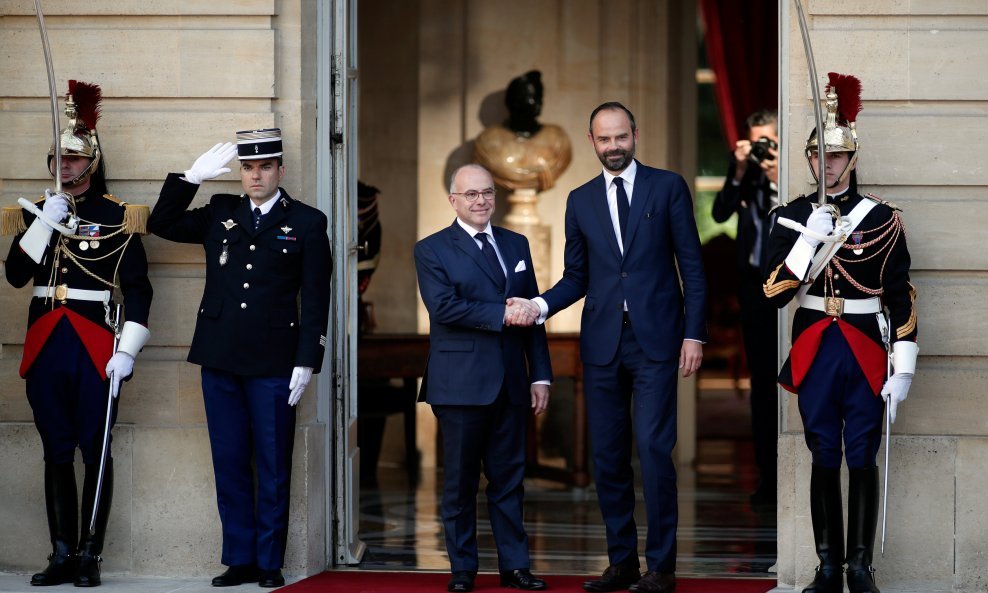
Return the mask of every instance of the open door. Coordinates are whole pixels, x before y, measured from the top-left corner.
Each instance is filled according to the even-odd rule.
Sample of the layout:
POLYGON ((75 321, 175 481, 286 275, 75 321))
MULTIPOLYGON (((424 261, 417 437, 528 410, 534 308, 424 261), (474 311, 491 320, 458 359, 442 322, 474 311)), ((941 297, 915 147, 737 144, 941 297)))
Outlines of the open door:
POLYGON ((357 254, 356 131, 357 88, 356 65, 356 0, 334 0, 318 3, 317 68, 317 183, 321 209, 329 215, 334 259, 331 322, 332 347, 326 351, 333 373, 324 417, 331 429, 326 445, 327 483, 327 543, 332 565, 351 565, 359 562, 365 547, 357 538, 359 523, 359 452, 357 446, 356 349, 357 327, 357 304, 356 271, 357 254))

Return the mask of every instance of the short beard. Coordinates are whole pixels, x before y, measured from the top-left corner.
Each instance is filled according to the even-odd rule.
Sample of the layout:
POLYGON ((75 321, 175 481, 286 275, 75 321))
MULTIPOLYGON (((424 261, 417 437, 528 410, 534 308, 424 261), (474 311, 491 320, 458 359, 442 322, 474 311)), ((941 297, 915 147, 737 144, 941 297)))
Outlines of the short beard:
POLYGON ((617 151, 611 151, 611 153, 618 152, 624 157, 615 164, 608 160, 610 156, 606 153, 602 154, 598 152, 598 157, 604 168, 610 171, 623 171, 631 162, 634 158, 635 154, 635 148, 633 147, 628 151, 621 150, 617 151))

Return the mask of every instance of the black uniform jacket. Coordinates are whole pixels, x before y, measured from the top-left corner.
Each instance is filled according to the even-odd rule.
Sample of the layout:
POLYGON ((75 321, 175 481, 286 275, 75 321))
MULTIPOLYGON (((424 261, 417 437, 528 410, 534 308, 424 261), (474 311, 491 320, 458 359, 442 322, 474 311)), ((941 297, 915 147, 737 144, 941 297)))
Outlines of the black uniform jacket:
POLYGON ((324 353, 330 301, 332 262, 327 230, 327 217, 320 211, 292 198, 282 188, 278 202, 263 219, 258 230, 254 232, 252 206, 248 197, 225 194, 213 195, 206 206, 186 211, 199 187, 172 173, 167 177, 147 225, 151 232, 168 240, 203 244, 206 260, 206 281, 188 360, 196 364, 240 375, 255 376, 289 376, 295 366, 311 367, 319 373, 324 353))
MULTIPOLYGON (((909 280, 910 256, 907 248, 905 228, 896 209, 872 196, 845 194, 833 200, 845 217, 862 200, 869 199, 878 202, 855 229, 808 291, 808 295, 858 299, 872 298, 878 290, 884 308, 888 313, 891 343, 902 340, 917 341, 916 290, 909 280)), ((795 314, 792 327, 792 350, 779 376, 780 385, 795 393, 814 358, 821 334, 827 323, 838 322, 876 395, 880 390, 886 375, 886 354, 876 314, 846 314, 832 320, 825 312, 799 307, 795 314)), ((771 233, 764 289, 766 296, 780 308, 793 299, 803 282, 785 266, 785 259, 796 241, 800 239, 800 233, 776 224, 771 233)), ((777 218, 787 218, 805 224, 812 210, 813 201, 805 196, 800 196, 774 212, 777 218)))
MULTIPOLYGON (((76 236, 88 235, 89 240, 68 239, 55 230, 40 263, 35 263, 20 247, 21 232, 12 242, 5 265, 6 277, 12 286, 19 288, 32 281, 34 286, 43 287, 65 285, 69 288, 98 291, 111 290, 115 271, 118 275, 126 319, 147 326, 153 291, 148 278, 147 258, 139 235, 120 232, 124 219, 125 203, 109 195, 103 195, 91 189, 75 198, 75 213, 81 220, 76 236), (55 245, 64 241, 72 257, 64 255, 55 263, 55 245), (95 240, 99 246, 95 249, 88 246, 95 240), (87 243, 87 250, 79 249, 83 242, 87 243)), ((106 322, 107 313, 102 302, 68 299, 64 301, 33 296, 30 304, 27 333, 20 372, 24 377, 60 318, 67 317, 87 349, 97 370, 105 377, 105 365, 112 353, 112 333, 106 322)), ((23 210, 24 224, 29 227, 34 221, 34 215, 23 210)), ((35 204, 43 209, 44 199, 35 204)))
POLYGON ((773 206, 772 201, 773 190, 768 179, 760 167, 753 163, 749 164, 739 184, 735 186, 733 182, 737 163, 732 157, 725 183, 716 196, 712 209, 712 217, 717 222, 722 223, 729 219, 732 214, 738 213, 738 222, 736 238, 736 264, 739 275, 748 275, 751 265, 749 260, 759 235, 762 240, 762 263, 767 256, 770 221, 769 213, 773 206), (762 221, 761 230, 757 227, 754 220, 755 216, 762 221))

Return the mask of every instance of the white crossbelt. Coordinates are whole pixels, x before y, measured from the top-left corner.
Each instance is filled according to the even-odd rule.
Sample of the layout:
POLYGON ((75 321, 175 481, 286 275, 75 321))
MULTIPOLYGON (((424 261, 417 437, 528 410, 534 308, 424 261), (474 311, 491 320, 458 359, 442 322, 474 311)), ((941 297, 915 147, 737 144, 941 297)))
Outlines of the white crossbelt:
MULTIPOLYGON (((843 304, 842 312, 846 314, 872 314, 879 313, 882 309, 881 300, 878 296, 865 299, 841 299, 843 304)), ((827 312, 826 299, 822 297, 810 295, 803 295, 799 300, 799 306, 823 312, 827 312)))
POLYGON ((104 291, 68 288, 65 284, 52 287, 35 286, 33 290, 33 296, 39 298, 62 300, 73 300, 109 303, 112 293, 108 290, 102 290, 104 291))

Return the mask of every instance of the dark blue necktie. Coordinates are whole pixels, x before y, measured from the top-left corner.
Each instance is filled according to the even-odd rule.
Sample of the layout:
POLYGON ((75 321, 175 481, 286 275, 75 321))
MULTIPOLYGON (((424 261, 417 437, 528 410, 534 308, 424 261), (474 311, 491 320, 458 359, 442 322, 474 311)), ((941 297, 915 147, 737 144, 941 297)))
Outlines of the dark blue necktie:
POLYGON ((489 241, 486 233, 478 233, 474 236, 481 241, 482 247, 482 252, 497 282, 498 288, 503 292, 505 288, 506 278, 497 256, 493 247, 489 241))
POLYGON ((616 190, 616 198, 621 236, 623 244, 627 246, 627 234, 628 222, 630 211, 630 207, 628 197, 624 187, 623 179, 619 177, 614 177, 614 183, 616 190))
POLYGON ((254 230, 256 231, 259 227, 260 222, 262 217, 262 213, 259 207, 255 207, 253 210, 254 222, 254 230))

